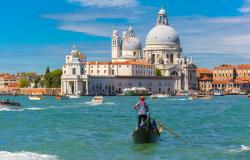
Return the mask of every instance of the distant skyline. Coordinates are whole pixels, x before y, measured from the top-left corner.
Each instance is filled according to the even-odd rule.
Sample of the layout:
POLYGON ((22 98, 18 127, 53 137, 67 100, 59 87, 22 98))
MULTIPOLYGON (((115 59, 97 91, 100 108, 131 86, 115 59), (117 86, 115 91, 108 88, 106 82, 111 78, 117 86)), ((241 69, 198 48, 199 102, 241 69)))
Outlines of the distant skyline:
POLYGON ((193 57, 194 61, 198 63, 198 67, 206 67, 213 68, 215 65, 228 63, 233 64, 250 63, 250 0, 211 0, 207 1, 201 0, 161 0, 157 1, 139 0, 55 0, 44 0, 36 1, 28 0, 24 1, 16 0, 0 0, 0 14, 1 18, 0 41, 0 72, 8 72, 13 73, 23 71, 29 71, 43 73, 47 66, 53 69, 62 67, 65 62, 65 55, 72 49, 72 45, 77 45, 79 50, 83 53, 87 55, 88 60, 110 60, 111 56, 111 34, 113 29, 116 28, 122 33, 131 23, 134 28, 135 34, 141 39, 143 47, 147 34, 156 22, 156 15, 161 7, 166 9, 169 20, 171 26, 175 28, 179 35, 183 49, 183 53, 189 57, 193 57))

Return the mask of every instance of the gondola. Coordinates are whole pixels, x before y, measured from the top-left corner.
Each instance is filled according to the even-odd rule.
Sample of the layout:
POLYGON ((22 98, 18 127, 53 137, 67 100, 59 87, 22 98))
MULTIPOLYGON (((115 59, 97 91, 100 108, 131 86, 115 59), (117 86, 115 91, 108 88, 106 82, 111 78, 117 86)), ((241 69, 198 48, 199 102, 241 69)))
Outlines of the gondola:
POLYGON ((14 109, 19 109, 21 106, 21 104, 17 102, 14 102, 7 100, 5 101, 0 101, 0 108, 4 108, 5 110, 5 108, 14 109))
POLYGON ((135 129, 132 135, 134 142, 138 144, 143 143, 155 143, 159 141, 160 137, 160 133, 157 127, 157 125, 155 119, 148 117, 144 124, 139 127, 135 129))

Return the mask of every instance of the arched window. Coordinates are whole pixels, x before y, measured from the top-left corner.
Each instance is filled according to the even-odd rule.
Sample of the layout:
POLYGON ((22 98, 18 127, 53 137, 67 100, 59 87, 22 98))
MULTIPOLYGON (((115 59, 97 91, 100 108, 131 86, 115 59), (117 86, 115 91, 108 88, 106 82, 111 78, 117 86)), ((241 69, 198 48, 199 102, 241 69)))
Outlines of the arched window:
POLYGON ((72 74, 75 75, 76 73, 76 69, 74 67, 72 70, 72 74))
POLYGON ((178 76, 178 72, 174 71, 173 72, 172 71, 170 75, 173 76, 178 76))

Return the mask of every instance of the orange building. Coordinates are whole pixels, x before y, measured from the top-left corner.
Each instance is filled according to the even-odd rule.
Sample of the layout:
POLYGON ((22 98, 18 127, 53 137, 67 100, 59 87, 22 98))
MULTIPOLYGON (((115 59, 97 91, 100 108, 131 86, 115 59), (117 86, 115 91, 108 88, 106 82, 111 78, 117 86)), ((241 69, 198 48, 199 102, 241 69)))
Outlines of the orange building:
POLYGON ((221 90, 225 92, 227 94, 238 94, 242 91, 250 92, 250 83, 249 79, 250 75, 250 65, 246 64, 242 64, 237 66, 236 65, 224 64, 216 67, 215 68, 213 72, 213 86, 214 90, 221 90))
POLYGON ((213 71, 208 69, 209 68, 197 68, 196 71, 196 76, 198 84, 198 89, 204 92, 209 92, 213 89, 212 87, 213 75, 213 71))

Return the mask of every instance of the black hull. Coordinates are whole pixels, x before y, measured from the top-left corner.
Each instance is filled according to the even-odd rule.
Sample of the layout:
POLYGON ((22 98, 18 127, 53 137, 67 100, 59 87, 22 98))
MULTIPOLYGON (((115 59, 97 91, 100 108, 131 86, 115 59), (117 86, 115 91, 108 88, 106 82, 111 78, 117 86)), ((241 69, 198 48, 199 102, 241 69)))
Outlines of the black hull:
POLYGON ((139 128, 132 133, 134 134, 132 134, 134 142, 138 144, 143 143, 155 143, 159 141, 160 136, 161 135, 156 132, 158 131, 150 130, 149 129, 145 127, 146 128, 139 128))

